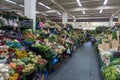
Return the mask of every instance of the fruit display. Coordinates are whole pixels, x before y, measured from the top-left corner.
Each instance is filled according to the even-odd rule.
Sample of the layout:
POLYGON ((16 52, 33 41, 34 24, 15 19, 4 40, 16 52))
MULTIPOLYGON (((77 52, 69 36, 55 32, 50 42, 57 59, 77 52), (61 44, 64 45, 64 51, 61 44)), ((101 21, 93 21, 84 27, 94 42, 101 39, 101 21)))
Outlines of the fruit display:
POLYGON ((35 56, 37 55, 33 55, 33 53, 31 52, 28 53, 31 63, 43 66, 48 62, 44 59, 41 59, 43 58, 39 55, 35 56))
POLYGON ((28 29, 24 31, 24 36, 27 37, 31 38, 35 38, 35 36, 30 29, 28 29))
POLYGON ((10 61, 9 66, 11 69, 16 69, 16 64, 12 62, 11 63, 10 61))
POLYGON ((23 66, 21 65, 17 65, 16 71, 17 73, 21 73, 23 69, 23 66))
POLYGON ((38 56, 35 55, 31 52, 28 53, 31 63, 36 64, 37 64, 38 60, 38 56))
POLYGON ((12 61, 17 65, 15 66, 20 65, 24 66, 26 64, 21 60, 23 59, 12 59, 12 61))
POLYGON ((7 80, 9 77, 9 66, 5 64, 0 64, 0 80, 7 80))
POLYGON ((19 76, 19 75, 20 74, 16 73, 12 75, 11 74, 8 80, 17 80, 19 76))
POLYGON ((32 64, 30 63, 26 65, 25 65, 24 69, 22 71, 23 74, 27 74, 31 72, 32 71, 34 71, 35 65, 36 64, 32 64))
POLYGON ((39 66, 43 66, 48 62, 44 59, 38 59, 38 64, 39 66))
MULTIPOLYGON (((33 33, 32 29, 23 29, 22 30, 23 26, 20 26, 15 29, 14 27, 14 31, 10 30, 13 28, 9 27, 7 28, 12 28, 9 30, 5 29, 4 31, 4 28, 1 32, 3 31, 4 32, 2 38, 3 38, 0 42, 3 42, 0 47, 0 64, 1 66, 1 62, 5 64, 9 67, 8 70, 3 69, 8 67, 1 67, 0 68, 0 80, 19 80, 18 77, 21 80, 23 80, 22 77, 27 78, 25 75, 30 76, 31 73, 38 71, 42 71, 44 68, 48 70, 46 71, 50 71, 52 63, 51 63, 53 58, 58 58, 62 59, 62 53, 65 52, 66 48, 67 48, 66 44, 73 44, 74 42, 74 40, 72 38, 78 39, 78 36, 76 35, 71 34, 75 32, 68 32, 64 29, 59 31, 58 33, 57 28, 56 26, 56 28, 55 35, 51 33, 54 31, 50 31, 54 29, 50 28, 48 32, 45 28, 45 31, 44 28, 39 30, 39 32, 37 32, 37 31, 33 33), (29 48, 32 47, 33 47, 34 51, 29 48), (58 36, 62 39, 60 39, 56 36, 58 36), (2 74, 1 72, 1 68, 2 68, 2 74), (65 38, 66 36, 67 38, 67 39, 65 38), (3 53, 4 51, 4 55, 3 53)), ((28 20, 21 20, 20 18, 20 22, 22 21, 22 23, 27 21, 28 20)), ((32 78, 29 80, 33 80, 32 78)), ((59 61, 61 61, 60 59, 59 61)), ((25 79, 27 80, 29 79, 25 79)))
POLYGON ((25 50, 17 50, 16 49, 15 54, 18 59, 27 57, 28 56, 25 50))
POLYGON ((27 42, 32 42, 32 44, 35 40, 36 36, 32 33, 31 29, 28 29, 24 31, 24 37, 25 37, 24 41, 27 42))
POLYGON ((65 49, 65 47, 58 43, 54 42, 52 43, 46 39, 44 40, 46 44, 46 45, 50 47, 50 48, 54 50, 54 52, 59 53, 57 54, 62 54, 62 53, 65 49))

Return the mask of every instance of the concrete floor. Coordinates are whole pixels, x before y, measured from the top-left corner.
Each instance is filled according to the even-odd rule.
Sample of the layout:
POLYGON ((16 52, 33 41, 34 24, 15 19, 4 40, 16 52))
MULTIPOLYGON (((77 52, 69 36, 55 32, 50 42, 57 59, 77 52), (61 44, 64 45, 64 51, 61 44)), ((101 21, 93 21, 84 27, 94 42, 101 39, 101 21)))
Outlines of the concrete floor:
POLYGON ((88 41, 87 43, 85 43, 83 47, 79 48, 73 55, 72 57, 64 61, 63 63, 57 71, 53 73, 48 76, 47 80, 101 80, 99 74, 98 63, 96 53, 94 49, 88 41))

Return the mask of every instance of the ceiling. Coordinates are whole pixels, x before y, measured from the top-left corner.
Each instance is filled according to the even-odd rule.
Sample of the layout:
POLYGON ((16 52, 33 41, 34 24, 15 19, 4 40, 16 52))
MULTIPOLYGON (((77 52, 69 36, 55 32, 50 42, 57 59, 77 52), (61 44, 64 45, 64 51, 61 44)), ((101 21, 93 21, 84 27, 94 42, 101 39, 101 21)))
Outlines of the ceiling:
MULTIPOLYGON (((80 18, 103 18, 101 17, 106 18, 104 17, 110 18, 111 16, 113 17, 117 15, 120 11, 120 0, 108 0, 107 4, 103 6, 104 0, 80 0, 80 2, 82 6, 79 6, 77 0, 37 0, 36 5, 37 5, 36 8, 37 6, 37 11, 42 12, 42 14, 40 13, 36 15, 39 16, 48 16, 50 18, 62 18, 62 15, 59 15, 64 11, 65 11, 70 15, 67 17, 71 18, 75 18, 73 17, 80 18), (52 9, 49 9, 39 4, 39 2, 40 2, 46 5, 52 9), (100 13, 100 10, 102 10, 102 13, 100 13), (83 12, 84 10, 85 14, 83 12), (45 14, 47 15, 44 15, 45 14)), ((20 4, 24 5, 24 0, 10 0, 15 2, 18 4, 12 4, 4 0, 0 0, 0 8, 6 8, 4 9, 14 10, 18 12, 24 13, 24 7, 19 6, 20 4)))

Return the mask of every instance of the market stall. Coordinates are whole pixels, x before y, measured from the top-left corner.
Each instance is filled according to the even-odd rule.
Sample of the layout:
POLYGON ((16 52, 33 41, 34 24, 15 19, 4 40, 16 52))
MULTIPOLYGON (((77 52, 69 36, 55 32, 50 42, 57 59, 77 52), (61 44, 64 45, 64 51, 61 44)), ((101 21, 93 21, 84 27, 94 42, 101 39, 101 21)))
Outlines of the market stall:
POLYGON ((101 35, 97 36, 96 40, 97 39, 96 45, 95 43, 97 49, 98 49, 99 52, 98 57, 100 62, 102 73, 103 79, 106 80, 118 80, 120 79, 119 72, 119 63, 120 55, 119 57, 120 51, 120 34, 119 36, 120 32, 120 28, 115 26, 116 27, 106 29, 101 35))
POLYGON ((0 72, 1 73, 0 80, 27 80, 32 79, 32 80, 40 78, 44 78, 47 77, 48 73, 55 72, 60 65, 65 59, 70 57, 77 48, 77 47, 81 45, 84 40, 82 37, 81 32, 75 32, 73 29, 68 26, 65 28, 61 28, 60 25, 59 25, 55 23, 53 24, 48 22, 43 25, 35 32, 32 31, 31 26, 32 20, 25 18, 19 17, 19 20, 16 22, 13 20, 17 18, 13 16, 10 16, 6 18, 6 16, 4 16, 0 18, 1 21, 0 30, 1 28, 0 33, 1 33, 0 38, 0 72), (14 18, 10 21, 6 21, 9 17, 13 17, 14 18), (5 24, 5 22, 10 23, 12 24, 5 24), (22 22, 21 23, 21 18, 24 21, 22 22), (78 34, 79 33, 79 35, 75 35, 78 34))

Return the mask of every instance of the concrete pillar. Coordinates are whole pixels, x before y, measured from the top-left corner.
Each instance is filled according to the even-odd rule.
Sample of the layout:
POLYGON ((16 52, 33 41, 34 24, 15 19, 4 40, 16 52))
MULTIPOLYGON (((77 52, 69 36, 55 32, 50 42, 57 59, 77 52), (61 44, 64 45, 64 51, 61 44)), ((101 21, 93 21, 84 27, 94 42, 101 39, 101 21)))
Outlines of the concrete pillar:
POLYGON ((36 0, 24 0, 24 4, 25 8, 24 6, 24 12, 25 16, 29 17, 27 18, 33 19, 33 31, 37 30, 36 29, 36 0))
POLYGON ((118 14, 118 21, 120 24, 120 14, 118 14))
POLYGON ((62 24, 64 24, 68 23, 68 13, 67 12, 63 12, 62 20, 62 24))
POLYGON ((110 18, 109 21, 109 26, 112 27, 113 27, 113 18, 110 18))
POLYGON ((74 24, 73 28, 76 28, 76 18, 73 18, 73 22, 74 24))

